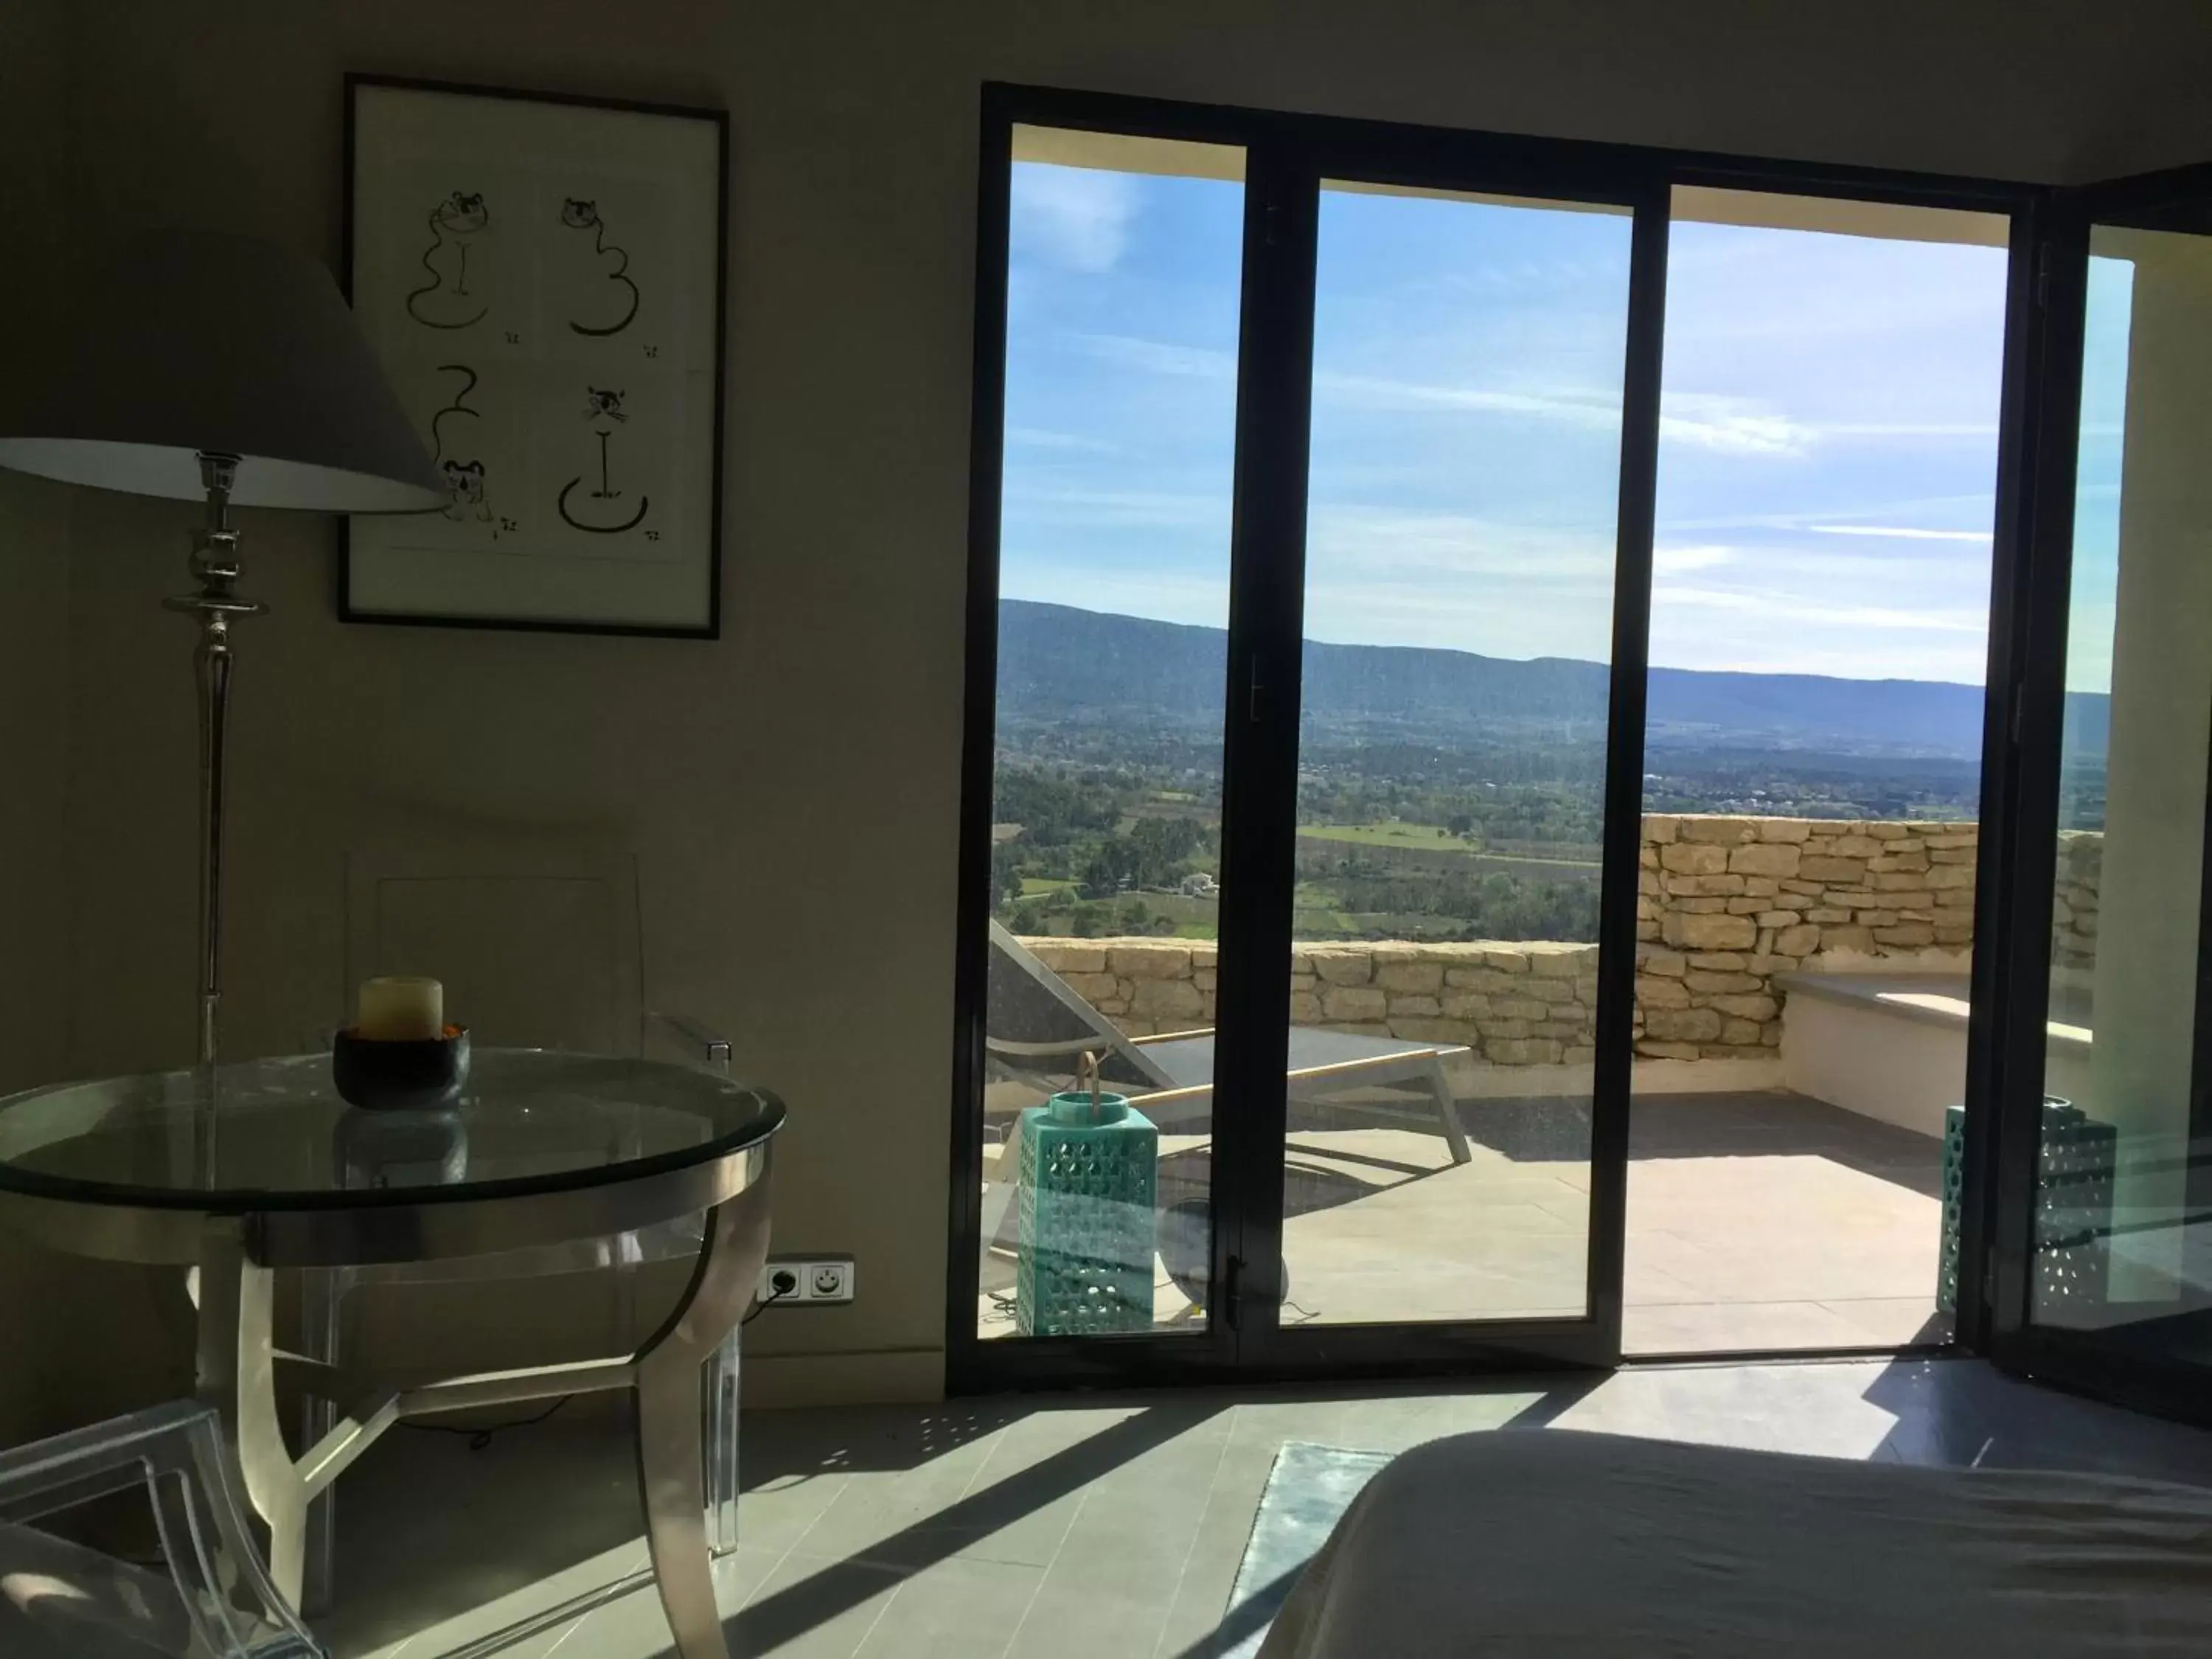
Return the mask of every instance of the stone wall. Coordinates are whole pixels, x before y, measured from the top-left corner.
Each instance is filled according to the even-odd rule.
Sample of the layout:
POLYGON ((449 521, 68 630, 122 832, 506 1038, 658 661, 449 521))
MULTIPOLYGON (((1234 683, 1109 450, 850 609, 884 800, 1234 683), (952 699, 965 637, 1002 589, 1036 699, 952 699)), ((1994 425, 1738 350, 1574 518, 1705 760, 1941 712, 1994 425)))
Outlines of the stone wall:
MULTIPOLYGON (((1805 968, 1868 970, 1883 963, 1965 972, 1972 941, 1977 831, 1973 823, 1848 822, 1731 816, 1654 816, 1645 818, 1639 884, 1636 1048, 1650 1059, 1753 1059, 1779 1047, 1784 992, 1774 976, 1805 968)), ((1593 1057, 1597 946, 1553 940, 1431 944, 1322 942, 1293 945, 1291 1018, 1297 1024, 1466 1045, 1498 1066, 1586 1062, 1593 1057)), ((1218 951, 1211 941, 1137 938, 1024 941, 1073 988, 1131 1036, 1206 1027, 1214 1023, 1218 951)), ((2087 915, 2094 931, 2094 877, 2087 915)))
POLYGON ((2063 831, 2059 834, 2053 907, 2053 966, 2060 980, 2084 983, 2095 965, 2100 899, 2101 863, 2104 836, 2102 831, 2063 831))
POLYGON ((1735 1056, 1747 1049, 1779 1045, 1782 993, 1772 976, 1808 967, 1865 968, 1902 957, 1922 967, 1954 957, 1963 973, 1972 939, 1978 827, 1972 823, 1870 822, 1724 816, 1650 816, 1644 820, 1638 908, 1638 1053, 1650 1057, 1691 1060, 1735 1056))

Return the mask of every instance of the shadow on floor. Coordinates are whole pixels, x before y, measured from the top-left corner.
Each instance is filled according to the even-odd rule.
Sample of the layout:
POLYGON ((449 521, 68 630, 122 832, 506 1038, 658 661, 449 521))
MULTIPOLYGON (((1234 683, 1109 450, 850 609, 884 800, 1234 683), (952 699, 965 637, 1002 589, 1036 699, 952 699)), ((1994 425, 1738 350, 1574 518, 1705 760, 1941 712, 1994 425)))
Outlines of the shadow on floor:
POLYGON ((631 1553, 643 1534, 643 1512, 627 1443, 614 1428, 569 1422, 500 1432, 479 1449, 464 1437, 402 1431, 371 1448, 337 1490, 336 1516, 341 1547, 334 1611, 313 1621, 318 1636, 348 1652, 368 1651, 538 1586, 598 1558, 631 1553))
MULTIPOLYGON (((872 1547, 878 1555, 893 1554, 915 1572, 957 1554, 978 1534, 994 1532, 1088 1486, 1124 1463, 1188 1431, 1193 1426, 1229 1409, 1232 1401, 1224 1396, 1217 1402, 1180 1401, 1153 1405, 1096 1432, 975 1494, 961 1498, 896 1536, 872 1547)), ((725 1625, 733 1654, 769 1653, 864 1601, 881 1588, 874 1575, 857 1576, 830 1567, 752 1601, 725 1625)), ((1004 1407, 1024 1416, 1036 1409, 1034 1403, 1006 1402, 1004 1407)))
MULTIPOLYGON (((2084 1469, 2212 1485, 2212 1437, 2065 1396, 1964 1360, 1914 1358, 1886 1363, 1639 1366, 1613 1373, 1171 1393, 1000 1397, 920 1405, 775 1414, 747 1436, 747 1490, 860 1472, 917 1473, 998 1431, 1021 1427, 1036 1456, 978 1490, 939 1485, 949 1501, 903 1509, 914 1520, 848 1555, 842 1547, 799 1557, 804 1575, 780 1581, 727 1621, 733 1654, 813 1650, 814 1633, 998 1531, 1018 1525, 1210 1423, 1244 1455, 1228 1503, 1213 1513, 1208 1604, 1158 1651, 1174 1659, 1213 1659, 1255 1631, 1271 1601, 1250 1596, 1224 1614, 1261 1473, 1285 1438, 1392 1449, 1457 1428, 1589 1430, 1775 1447, 1921 1464, 2084 1469), (1304 1405, 1374 1401, 1374 1415, 1300 1412, 1304 1405), (1242 1419, 1218 1419, 1256 1408, 1259 1425, 1244 1439, 1242 1419), (1470 1397, 1516 1396, 1469 1413, 1470 1397)), ((416 1444, 394 1467, 410 1471, 411 1488, 386 1493, 390 1540, 398 1606, 416 1630, 489 1581, 544 1577, 587 1557, 580 1525, 635 1528, 635 1494, 622 1440, 610 1432, 569 1437, 533 1430, 483 1453, 416 1444), (506 1521, 489 1513, 495 1492, 506 1521)), ((667 1650, 656 1610, 641 1599, 620 1615, 625 1657, 667 1650)), ((588 1622, 573 1651, 596 1653, 588 1622)), ((374 1504, 351 1510, 366 1525, 374 1504)))
POLYGON ((1972 1362, 1956 1359, 1899 1359, 1883 1369, 1863 1396, 1897 1419, 1877 1454, 1911 1462, 1987 1468, 2041 1468, 2118 1474, 2212 1487, 2212 1435, 1972 1362))
MULTIPOLYGON (((1217 1396, 1182 1397, 1154 1404, 940 1511, 896 1537, 871 1546, 876 1558, 894 1557, 915 1572, 958 1553, 975 1534, 1000 1529, 1086 1486, 1110 1472, 1250 1396, 1224 1392, 1217 1396)), ((726 1625, 733 1654, 769 1652, 846 1612, 880 1590, 877 1578, 839 1571, 841 1562, 749 1604, 726 1625)), ((1253 1596, 1176 1659, 1201 1659, 1224 1651, 1271 1620, 1291 1582, 1288 1577, 1253 1596)), ((1564 1378, 1499 1425, 1514 1428, 1544 1428, 1605 1382, 1603 1375, 1564 1378)), ((1357 1398, 1361 1389, 1351 1386, 1310 1391, 1285 1391, 1273 1397, 1286 1399, 1357 1398)), ((1035 1401, 983 1402, 1008 1413, 1001 1421, 1039 1409, 1035 1401)), ((1502 1390, 1526 1388, 1526 1378, 1500 1377, 1493 1386, 1502 1390)))
MULTIPOLYGON (((1942 1146, 1936 1139, 1784 1091, 1707 1094, 1643 1094, 1633 1098, 1630 1115, 1630 1161, 1730 1157, 1817 1156, 1929 1198, 1941 1196, 1942 1146)), ((1539 1097, 1461 1101, 1459 1111, 1470 1139, 1516 1162, 1588 1162, 1592 1133, 1588 1100, 1539 1097)))

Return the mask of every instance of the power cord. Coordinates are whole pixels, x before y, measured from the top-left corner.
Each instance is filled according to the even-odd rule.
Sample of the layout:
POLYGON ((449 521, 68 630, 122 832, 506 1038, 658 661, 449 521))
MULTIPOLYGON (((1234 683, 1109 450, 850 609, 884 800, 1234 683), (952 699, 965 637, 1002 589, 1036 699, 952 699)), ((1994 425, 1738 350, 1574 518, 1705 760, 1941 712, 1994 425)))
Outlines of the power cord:
POLYGON ((425 1422, 402 1421, 398 1426, 417 1432, 438 1433, 465 1437, 471 1451, 481 1451, 489 1446, 496 1435, 513 1430, 537 1425, 546 1421, 575 1397, 572 1395, 558 1396, 544 1409, 529 1417, 485 1425, 465 1426, 425 1422))
POLYGON ((793 1293, 789 1291, 778 1291, 773 1292, 767 1297, 757 1302, 754 1308, 741 1319, 740 1327, 750 1324, 770 1306, 790 1297, 793 1293))
MULTIPOLYGON (((575 1396, 569 1395, 556 1398, 543 1410, 529 1417, 486 1425, 462 1426, 426 1422, 403 1421, 397 1426, 418 1432, 438 1433, 465 1437, 470 1451, 480 1451, 489 1446, 495 1436, 514 1430, 538 1425, 550 1419, 575 1396)), ((749 1324, 769 1306, 791 1296, 791 1291, 777 1291, 760 1301, 740 1322, 741 1326, 749 1324)))

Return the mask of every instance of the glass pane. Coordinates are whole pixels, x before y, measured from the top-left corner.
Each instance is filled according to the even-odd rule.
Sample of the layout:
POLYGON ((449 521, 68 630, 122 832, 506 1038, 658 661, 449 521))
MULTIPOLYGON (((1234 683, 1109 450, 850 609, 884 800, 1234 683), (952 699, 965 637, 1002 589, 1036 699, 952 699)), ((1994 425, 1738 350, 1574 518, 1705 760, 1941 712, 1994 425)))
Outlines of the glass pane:
POLYGON ((1328 184, 1320 212, 1284 1239, 1286 1324, 1581 1316, 1586 1310, 1596 935, 1632 216, 1626 210, 1328 184))
POLYGON ((1016 129, 1012 184, 993 866, 979 1334, 1101 1334, 1152 1328, 1199 1332, 1209 1228, 1211 1096, 1225 653, 1243 191, 1240 149, 1025 127, 1016 129), (1095 1060, 1101 1111, 1089 1107, 1085 1056, 1095 1060))
POLYGON ((2203 1019, 2208 735, 2212 733, 2212 473, 2203 458, 2212 431, 2212 238, 2099 227, 2091 238, 2045 1082, 2033 1278, 2033 1317, 2044 1325, 2105 1328, 2117 1347, 2212 1363, 2212 1118, 2203 1019))
POLYGON ((1954 1307, 1956 1210, 1946 1210, 1963 1144, 1987 625, 2008 258, 2005 216, 1768 193, 1679 189, 1672 204, 1646 747, 1637 1048, 1631 1121, 1623 1347, 1640 1354, 1899 1345, 1947 1338, 1954 1307))

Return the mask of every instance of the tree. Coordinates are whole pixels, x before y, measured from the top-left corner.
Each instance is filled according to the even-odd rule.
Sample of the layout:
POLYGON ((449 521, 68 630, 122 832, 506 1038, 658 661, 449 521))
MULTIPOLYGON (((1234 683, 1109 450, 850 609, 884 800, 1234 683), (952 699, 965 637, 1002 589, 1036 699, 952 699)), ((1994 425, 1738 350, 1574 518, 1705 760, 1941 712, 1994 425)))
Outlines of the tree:
POLYGON ((994 913, 1001 911, 1021 896, 1023 856, 1017 841, 995 843, 992 850, 991 908, 994 913))

